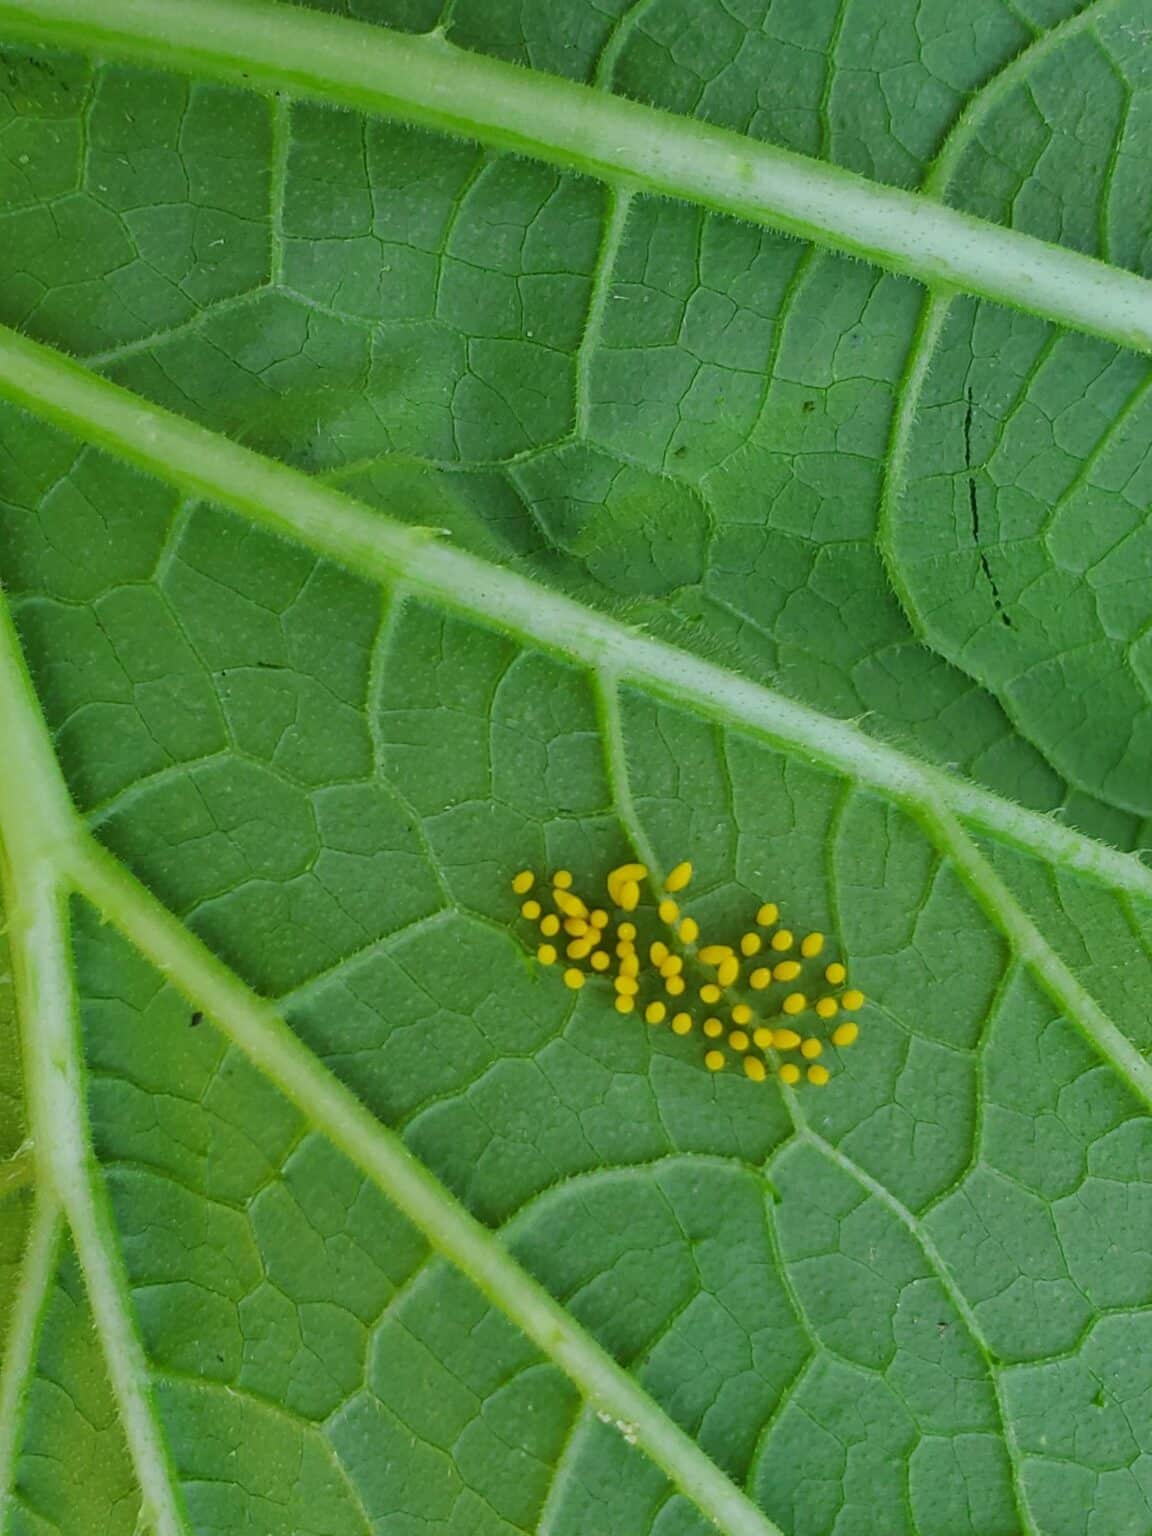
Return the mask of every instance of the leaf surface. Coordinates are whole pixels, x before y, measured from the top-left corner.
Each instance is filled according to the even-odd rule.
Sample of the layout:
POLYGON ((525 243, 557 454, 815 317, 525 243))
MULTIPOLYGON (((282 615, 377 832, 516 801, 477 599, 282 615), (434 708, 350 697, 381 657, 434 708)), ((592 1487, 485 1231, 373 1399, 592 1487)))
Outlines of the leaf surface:
POLYGON ((335 0, 289 17, 237 2, 234 31, 181 53, 163 32, 224 14, 209 0, 132 20, 83 0, 7 0, 0 21, 0 385, 0 571, 14 625, 0 636, 1 818, 10 958, 0 966, 0 1495, 4 1536, 499 1533, 1136 1536, 1150 1515, 1149 956, 1147 452, 1147 330, 1148 32, 1139 3, 807 3, 335 0), (508 882, 515 869, 571 867, 583 889, 636 854, 660 871, 694 860, 689 909, 709 935, 738 936, 769 897, 800 931, 824 931, 869 999, 825 1089, 704 1073, 700 1042, 618 1016, 600 984, 573 993, 534 961, 508 882), (324 12, 336 60, 370 36, 460 79, 459 115, 489 77, 508 87, 454 137, 399 86, 388 116, 354 110, 288 49, 324 12), (719 150, 704 125, 742 136, 752 165, 855 173, 804 238, 768 193, 701 192, 689 174, 719 150), (951 288, 930 253, 948 207, 975 218, 951 288), (662 110, 681 159, 661 183, 641 154, 662 110), (848 225, 853 199, 894 216, 889 245, 869 246, 848 225), (557 146, 564 102, 587 113, 587 164, 557 146), (612 170, 592 150, 617 122, 637 125, 612 170), (1054 253, 1056 280, 1022 302, 1035 250, 1054 253), (898 246, 905 206, 925 223, 924 251, 898 246))

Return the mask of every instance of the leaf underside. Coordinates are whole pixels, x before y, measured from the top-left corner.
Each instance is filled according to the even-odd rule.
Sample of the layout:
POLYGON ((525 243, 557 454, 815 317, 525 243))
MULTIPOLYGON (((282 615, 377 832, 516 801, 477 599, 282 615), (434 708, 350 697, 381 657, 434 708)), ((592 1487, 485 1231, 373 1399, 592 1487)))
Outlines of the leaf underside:
MULTIPOLYGON (((1151 883, 1138 860, 1152 815, 1149 359, 1040 317, 931 287, 764 228, 401 123, 228 86, 97 57, 78 21, 74 54, 8 49, 0 60, 0 320, 168 411, 246 447, 356 498, 366 531, 412 525, 533 585, 539 619, 506 623, 487 588, 374 578, 359 553, 263 527, 224 481, 214 503, 9 403, 0 404, 0 577, 62 773, 86 832, 181 921, 170 955, 64 864, 96 1236, 122 1286, 146 1417, 133 1417, 84 1238, 23 1079, 38 1021, 13 999, 22 959, 0 952, 0 1422, 2 1535, 423 1536, 695 1536, 713 1527, 801 1536, 1134 1536, 1152 1529, 1152 1126, 1148 1114, 1151 883), (570 867, 586 886, 639 850, 662 869, 693 859, 692 911, 708 934, 737 935, 767 898, 798 928, 824 930, 870 1001, 821 1091, 702 1072, 700 1044, 616 1015, 599 986, 573 993, 531 961, 508 882, 515 869, 570 867), (192 991, 203 943, 349 1089, 575 1322, 576 1364, 455 1262, 436 1207, 412 1210, 349 1152, 321 1099, 285 1092, 192 991), (597 1344, 632 1376, 641 1417, 606 1411, 588 1384, 597 1344), (653 1447, 671 1422, 705 1453, 676 1480, 653 1447), (823 754, 787 725, 790 701, 816 712, 833 745, 823 754), (727 1522, 708 1493, 705 1456, 746 1496, 727 1522), (609 656, 549 628, 578 603, 609 656), (909 791, 886 793, 871 761, 908 764, 909 791), (676 691, 679 660, 728 692, 676 691), (744 704, 780 700, 776 728, 744 704)), ((317 8, 449 41, 811 155, 1146 276, 1152 263, 1152 83, 1146 5, 1062 0, 630 0, 333 0, 317 8)), ((36 762, 2 742, 3 827, 33 812, 45 782, 36 762)), ((14 922, 32 876, 11 845, 3 901, 14 922)), ((13 653, 0 692, 23 687, 13 653)))

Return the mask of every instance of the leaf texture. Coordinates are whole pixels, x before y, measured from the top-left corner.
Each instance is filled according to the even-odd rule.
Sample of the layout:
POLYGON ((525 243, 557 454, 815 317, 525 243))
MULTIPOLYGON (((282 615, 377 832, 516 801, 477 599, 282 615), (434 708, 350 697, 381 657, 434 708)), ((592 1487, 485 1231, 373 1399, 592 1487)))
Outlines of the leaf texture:
MULTIPOLYGON (((4 1536, 219 1536, 783 1534, 787 1536, 1135 1536, 1150 1526, 1149 871, 1147 355, 1057 318, 846 254, 834 229, 809 240, 613 174, 580 174, 478 122, 469 140, 391 116, 223 81, 193 50, 147 68, 106 37, 90 0, 10 0, 0 22, 0 350, 0 572, 14 626, 0 645, 0 812, 8 934, 0 984, 0 1522, 4 1536), (535 961, 508 882, 515 869, 571 868, 583 888, 635 855, 659 872, 693 859, 689 909, 709 935, 739 935, 763 899, 843 953, 868 1000, 826 1089, 703 1072, 699 1041, 619 1016, 598 984, 573 992, 535 961), (72 51, 26 44, 50 20, 72 51)), ((1148 273, 1148 26, 1139 3, 633 0, 333 0, 312 10, 418 37, 452 61, 505 60, 544 102, 557 79, 589 87, 588 114, 620 97, 863 177, 869 198, 897 190, 972 215, 981 251, 1007 229, 1108 264, 1117 284, 1148 273)), ((274 11, 236 3, 237 44, 274 11)))

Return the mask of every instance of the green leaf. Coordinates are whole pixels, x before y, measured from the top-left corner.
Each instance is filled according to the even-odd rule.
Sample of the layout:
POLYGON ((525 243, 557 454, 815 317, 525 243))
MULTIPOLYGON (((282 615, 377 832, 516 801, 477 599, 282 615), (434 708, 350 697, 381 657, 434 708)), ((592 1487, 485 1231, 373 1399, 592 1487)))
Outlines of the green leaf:
POLYGON ((1133 1536, 1152 1525, 1149 926, 1148 374, 1151 341, 1147 19, 1138 0, 805 3, 349 0, 285 9, 249 0, 0 0, 0 744, 5 946, 0 967, 0 1526, 4 1536, 413 1533, 1133 1536), (868 999, 826 1088, 703 1071, 701 1040, 619 1015, 603 982, 572 991, 532 957, 511 874, 568 866, 582 892, 637 855, 659 876, 690 857, 688 908, 710 938, 737 938, 769 898, 799 932, 822 931, 868 999))

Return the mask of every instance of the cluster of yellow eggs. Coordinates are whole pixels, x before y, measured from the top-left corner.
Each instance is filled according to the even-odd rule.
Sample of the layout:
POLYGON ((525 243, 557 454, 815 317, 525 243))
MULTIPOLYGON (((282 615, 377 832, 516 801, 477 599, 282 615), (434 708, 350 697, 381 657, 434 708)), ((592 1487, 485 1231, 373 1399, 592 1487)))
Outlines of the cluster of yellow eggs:
POLYGON ((717 1073, 734 1059, 752 1081, 763 1081, 774 1066, 781 1081, 791 1086, 804 1077, 817 1087, 829 1082, 829 1070, 820 1060, 827 1043, 846 1049, 859 1039, 858 1022, 845 1016, 864 1005, 863 993, 850 985, 842 963, 822 963, 826 937, 817 931, 799 936, 783 926, 775 903, 760 904, 754 922, 735 945, 705 941, 695 918, 682 912, 680 899, 692 880, 692 864, 678 863, 660 883, 654 903, 642 902, 650 872, 642 862, 625 863, 610 871, 605 882, 606 902, 600 905, 576 892, 572 872, 560 869, 541 882, 530 868, 518 872, 510 883, 521 899, 520 916, 538 926, 537 960, 548 967, 564 962, 563 982, 574 991, 599 978, 611 984, 616 1011, 625 1015, 638 1011, 649 1025, 668 1025, 676 1035, 690 1035, 698 1028, 709 1043, 703 1065, 717 1073), (784 1058, 796 1052, 805 1066, 784 1058), (827 1028, 826 1040, 813 1030, 827 1028))

